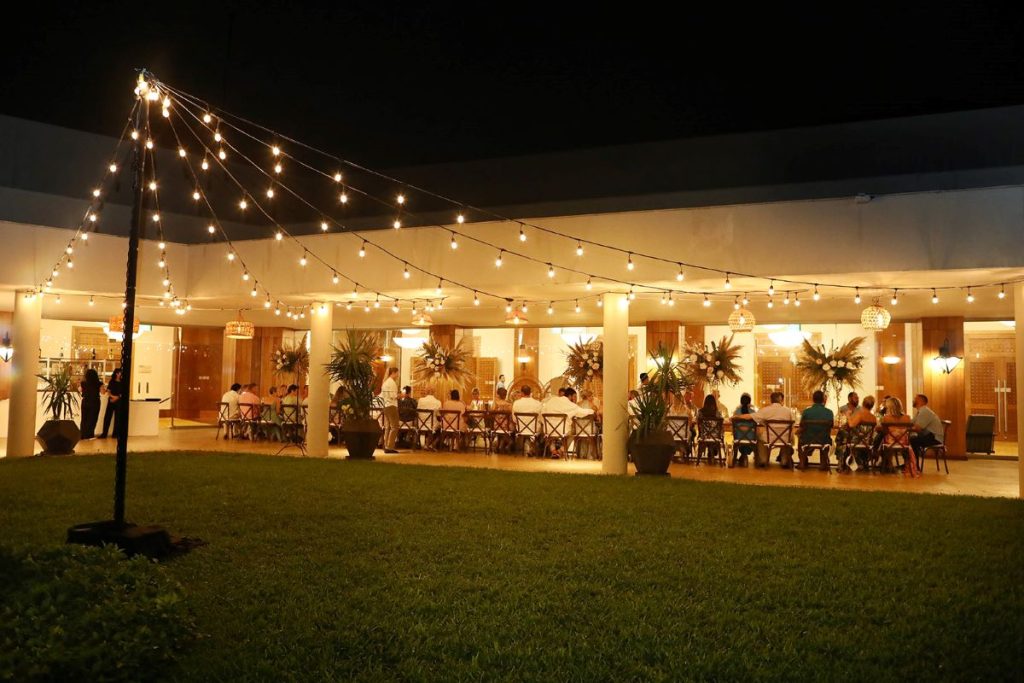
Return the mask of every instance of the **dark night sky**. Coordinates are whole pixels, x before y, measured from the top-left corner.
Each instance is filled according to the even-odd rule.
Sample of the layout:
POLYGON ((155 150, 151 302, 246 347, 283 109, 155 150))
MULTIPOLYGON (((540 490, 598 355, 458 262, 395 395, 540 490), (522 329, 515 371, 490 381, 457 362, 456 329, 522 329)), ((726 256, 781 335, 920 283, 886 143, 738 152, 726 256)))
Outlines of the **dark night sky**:
POLYGON ((110 134, 122 123, 136 67, 146 65, 165 80, 242 115, 361 162, 381 166, 479 158, 725 132, 764 129, 1024 103, 1024 23, 1019 12, 981 1, 941 7, 818 3, 808 10, 778 2, 758 11, 723 2, 717 11, 681 3, 682 15, 666 13, 667 4, 617 3, 603 10, 600 3, 561 8, 550 0, 546 5, 477 3, 470 9, 444 9, 437 3, 332 3, 323 7, 293 3, 54 3, 5 28, 0 112, 110 134))

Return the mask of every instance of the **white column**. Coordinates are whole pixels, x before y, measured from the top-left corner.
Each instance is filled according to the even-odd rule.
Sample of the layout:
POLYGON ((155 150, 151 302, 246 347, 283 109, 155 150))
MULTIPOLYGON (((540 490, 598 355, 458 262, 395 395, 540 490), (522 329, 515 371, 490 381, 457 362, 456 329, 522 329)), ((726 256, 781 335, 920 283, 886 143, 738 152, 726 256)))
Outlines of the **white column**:
POLYGON ((1021 433, 1024 428, 1024 403, 1021 399, 1020 393, 1024 385, 1024 284, 1014 284, 1012 293, 1014 301, 1015 335, 1015 352, 1016 384, 1017 395, 1012 399, 1016 401, 1017 421, 1017 443, 1019 474, 1019 497, 1024 498, 1024 434, 1021 433))
POLYGON ((310 323, 310 342, 308 382, 309 390, 307 419, 307 451, 310 456, 326 457, 328 453, 329 431, 329 396, 330 382, 324 367, 330 360, 333 337, 333 303, 315 303, 311 308, 310 323))
POLYGON ((627 444, 628 428, 627 421, 628 353, 628 300, 624 293, 605 293, 603 297, 604 326, 603 331, 603 454, 602 471, 607 474, 627 474, 627 444))
POLYGON ((41 311, 41 296, 31 292, 16 292, 11 332, 11 344, 13 348, 8 424, 7 457, 20 457, 33 456, 35 449, 35 431, 39 361, 41 311))

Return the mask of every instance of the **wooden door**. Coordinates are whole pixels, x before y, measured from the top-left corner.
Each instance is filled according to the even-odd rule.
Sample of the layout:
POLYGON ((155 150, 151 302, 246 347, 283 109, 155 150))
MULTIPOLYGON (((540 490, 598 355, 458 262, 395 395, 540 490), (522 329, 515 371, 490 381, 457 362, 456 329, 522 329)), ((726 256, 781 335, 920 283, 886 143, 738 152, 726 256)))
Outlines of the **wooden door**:
POLYGON ((967 401, 967 414, 991 415, 996 418, 995 430, 997 441, 1017 441, 1017 422, 1016 407, 1017 403, 1016 368, 1013 333, 989 333, 969 334, 966 339, 965 360, 965 369, 968 382, 967 401))

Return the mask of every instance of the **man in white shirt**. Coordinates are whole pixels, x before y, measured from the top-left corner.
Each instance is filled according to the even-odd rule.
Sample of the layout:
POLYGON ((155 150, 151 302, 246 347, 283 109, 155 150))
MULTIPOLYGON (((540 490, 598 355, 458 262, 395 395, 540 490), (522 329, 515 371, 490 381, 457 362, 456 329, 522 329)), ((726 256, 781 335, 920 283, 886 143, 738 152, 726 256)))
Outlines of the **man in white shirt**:
POLYGON ((436 421, 437 415, 437 411, 441 409, 442 402, 434 396, 431 389, 427 389, 426 394, 417 401, 417 410, 428 410, 432 411, 433 416, 432 420, 429 424, 433 431, 426 436, 427 442, 425 445, 427 449, 433 449, 434 445, 434 438, 437 426, 436 421))
POLYGON ((383 412, 385 425, 384 446, 385 453, 397 453, 395 446, 398 437, 399 425, 398 403, 399 389, 397 381, 398 375, 398 368, 392 367, 387 370, 387 376, 382 385, 380 396, 383 406, 383 412))
POLYGON ((241 383, 234 383, 227 392, 224 393, 220 403, 227 403, 227 419, 238 419, 240 416, 240 408, 239 404, 241 383))
MULTIPOLYGON (((772 392, 771 397, 771 404, 760 409, 752 416, 757 424, 762 425, 767 421, 774 421, 778 420, 792 422, 794 418, 791 410, 783 405, 784 397, 783 392, 772 392)), ((780 448, 780 453, 777 459, 785 467, 791 467, 793 451, 792 444, 792 428, 785 430, 781 436, 790 444, 780 448)), ((756 466, 767 467, 770 455, 767 445, 767 432, 758 432, 758 442, 756 466)), ((780 428, 774 426, 773 431, 778 432, 780 428)))
POLYGON ((521 388, 522 397, 513 402, 512 410, 514 414, 533 413, 540 413, 542 404, 531 396, 532 390, 528 385, 521 388))
MULTIPOLYGON (((563 394, 549 399, 543 406, 543 413, 563 414, 567 416, 566 435, 572 434, 572 418, 592 415, 594 410, 580 407, 576 404, 577 392, 572 387, 565 389, 563 394)), ((552 446, 552 457, 562 457, 562 443, 557 443, 552 446)))

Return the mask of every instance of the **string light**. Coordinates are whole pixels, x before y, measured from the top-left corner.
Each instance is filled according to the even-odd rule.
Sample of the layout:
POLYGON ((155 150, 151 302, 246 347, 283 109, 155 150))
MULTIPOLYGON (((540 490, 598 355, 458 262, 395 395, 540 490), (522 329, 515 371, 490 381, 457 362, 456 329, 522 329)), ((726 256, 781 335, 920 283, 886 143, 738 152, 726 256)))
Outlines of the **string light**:
POLYGON ((272 199, 273 198, 275 193, 273 188, 268 188, 266 191, 266 195, 268 199, 272 199))
POLYGON ((272 306, 271 301, 269 295, 264 302, 264 309, 268 309, 272 306))
POLYGON ((358 253, 359 257, 362 258, 366 256, 366 245, 367 245, 366 241, 363 241, 358 253))
POLYGON ((574 312, 578 314, 579 313, 581 312, 581 308, 577 299, 575 302, 574 312))
POLYGON ((1001 284, 1000 286, 1000 290, 997 295, 998 299, 1004 299, 1006 295, 1005 290, 1005 285, 1001 284))
POLYGON ((230 262, 235 260, 235 255, 233 251, 229 251, 227 254, 227 258, 230 262))
POLYGON ((342 179, 342 175, 340 172, 336 172, 333 177, 334 181, 337 183, 341 183, 342 179))
POLYGON ((788 306, 791 303, 790 298, 789 292, 785 293, 783 304, 788 306))
POLYGON ((145 143, 145 147, 148 149, 152 150, 154 147, 154 143, 152 139, 147 139, 145 143))
POLYGON ((201 197, 201 194, 198 189, 193 192, 192 196, 195 201, 199 201, 201 197))
POLYGON ((329 223, 326 221, 321 221, 320 228, 321 226, 321 230, 325 232, 329 230, 329 223))
MULTIPOLYGON (((93 197, 96 198, 100 197, 101 193, 101 191, 99 188, 95 188, 92 192, 93 197)), ((155 183, 151 183, 151 185, 150 189, 155 189, 155 183)))
POLYGON ((404 205, 405 201, 405 196, 402 194, 398 194, 397 197, 397 203, 400 205, 404 205))
POLYGON ((394 302, 391 308, 392 312, 397 314, 400 310, 397 302, 398 301, 394 302))
POLYGON ((280 174, 282 172, 283 168, 282 163, 278 162, 274 165, 273 169, 276 174, 280 174))
POLYGON ((332 283, 336 285, 340 283, 340 279, 337 272, 333 270, 332 279, 332 283))
POLYGON ((218 152, 218 156, 221 161, 226 160, 227 155, 224 149, 222 147, 218 152))
POLYGON ((108 167, 109 172, 112 173, 116 173, 118 169, 118 167, 116 163, 111 163, 108 167))
POLYGON ((528 304, 526 300, 524 300, 520 308, 520 311, 524 314, 528 312, 528 304))
POLYGON ((678 271, 676 275, 676 280, 679 282, 683 281, 685 276, 683 271, 683 267, 681 263, 679 264, 678 265, 678 271))
POLYGON ((576 251, 576 255, 579 257, 583 256, 584 252, 583 246, 581 241, 578 240, 577 243, 576 251))
POLYGON ((451 236, 450 245, 452 250, 456 250, 458 247, 458 243, 456 237, 456 233, 452 232, 451 236))
POLYGON ((480 302, 477 291, 474 291, 474 298, 473 302, 474 306, 480 306, 480 302))
POLYGON ((256 297, 258 294, 256 286, 254 285, 250 293, 250 294, 252 297, 256 297))
POLYGON ((304 267, 307 265, 308 261, 308 252, 304 251, 303 255, 299 260, 299 265, 304 267))
POLYGON ((774 302, 772 298, 767 299, 767 308, 772 309, 774 306, 774 302))
POLYGON ((504 251, 500 250, 495 260, 495 265, 498 269, 499 268, 503 265, 503 255, 504 251))
POLYGON ((730 274, 726 272, 726 275, 724 283, 724 289, 729 290, 733 287, 732 286, 730 279, 730 274))
POLYGON ((626 266, 628 271, 633 271, 635 266, 632 260, 632 254, 630 253, 627 258, 627 264, 626 266))
POLYGON ((939 298, 935 289, 932 289, 932 294, 931 301, 934 305, 939 303, 939 298))
POLYGON ((967 302, 969 303, 973 303, 975 299, 970 287, 968 287, 967 290, 967 302))
POLYGON ((138 140, 139 138, 139 134, 137 130, 132 130, 130 136, 133 140, 138 140))
POLYGON ((774 296, 775 290, 774 285, 774 281, 770 281, 770 284, 768 289, 768 293, 769 297, 770 297, 774 296))
POLYGON ((279 156, 281 152, 280 148, 276 145, 275 145, 271 147, 271 152, 274 157, 279 156))
POLYGON ((166 250, 166 242, 165 242, 161 240, 158 244, 158 248, 162 250, 166 250))
MULTIPOLYGON (((152 191, 156 191, 158 186, 156 181, 155 180, 148 182, 148 189, 152 191)), ((99 189, 93 191, 94 196, 99 196, 99 189)))
POLYGON ((750 305, 750 301, 746 292, 745 294, 744 292, 742 302, 744 306, 750 305))
POLYGON ((456 222, 459 224, 463 224, 465 221, 465 216, 461 213, 459 213, 456 218, 456 222))
POLYGON ((603 306, 603 299, 602 297, 598 297, 597 302, 597 306, 600 308, 604 307, 603 306))
POLYGON ((703 307, 707 308, 711 306, 711 302, 707 294, 704 294, 703 303, 703 307))
POLYGON ((239 202, 239 208, 243 210, 246 210, 248 206, 246 199, 242 198, 239 202))
POLYGON ((506 302, 506 304, 505 309, 506 313, 511 313, 513 308, 511 300, 510 300, 506 302))
POLYGON ((275 240, 280 242, 281 241, 282 241, 284 236, 283 232, 280 229, 275 232, 275 240))
POLYGON ((547 307, 547 313, 548 315, 552 315, 554 311, 552 302, 549 302, 548 306, 547 307))
POLYGON ((631 286, 628 293, 628 300, 633 301, 631 300, 635 300, 636 296, 635 292, 632 286, 631 286))
POLYGON ((442 290, 443 280, 439 279, 437 286, 435 290, 435 294, 440 297, 442 294, 442 290))
POLYGON ((891 298, 890 303, 894 306, 898 304, 898 290, 894 289, 893 294, 891 298))
POLYGON ((404 266, 403 273, 403 277, 408 280, 411 276, 407 263, 405 263, 404 266))
POLYGON ((95 305, 94 298, 91 294, 88 301, 88 305, 90 306, 94 306, 95 305))
POLYGON ((820 299, 820 295, 818 289, 818 285, 816 284, 815 283, 812 298, 814 301, 818 301, 820 299))
POLYGON ((519 233, 519 238, 520 242, 525 242, 527 238, 522 224, 520 224, 519 233))
POLYGON ((400 219, 395 219, 393 223, 393 228, 397 230, 401 228, 402 226, 400 219))
POLYGON ((592 289, 592 283, 591 278, 592 277, 588 276, 587 281, 585 287, 587 291, 591 291, 592 289))
POLYGON ((799 293, 795 293, 794 296, 794 306, 799 307, 801 306, 801 303, 799 299, 799 293))
POLYGON ((741 306, 739 301, 739 297, 734 298, 734 307, 733 305, 734 310, 739 310, 741 306))
POLYGON ((243 281, 248 281, 250 278, 249 274, 247 270, 244 270, 241 277, 243 281))
POLYGON ((858 287, 856 288, 855 289, 855 296, 854 300, 855 304, 860 304, 862 299, 859 291, 859 287, 858 287))
POLYGON ((208 161, 204 156, 204 158, 201 163, 201 168, 204 172, 209 170, 209 165, 208 161))
POLYGON ((187 153, 185 149, 180 147, 179 146, 178 153, 179 157, 181 158, 185 158, 187 153))
POLYGON ((552 264, 548 263, 548 277, 550 278, 554 278, 555 274, 555 270, 552 264))

